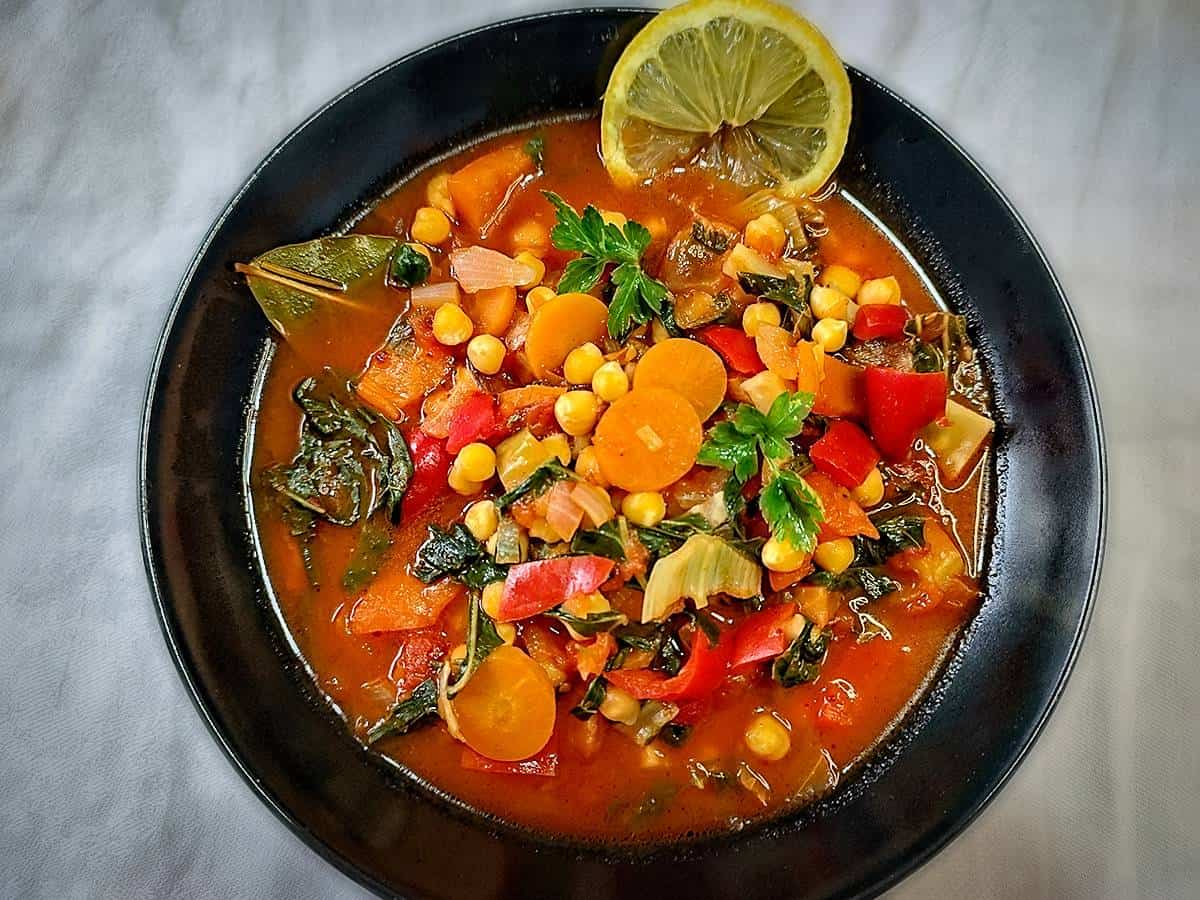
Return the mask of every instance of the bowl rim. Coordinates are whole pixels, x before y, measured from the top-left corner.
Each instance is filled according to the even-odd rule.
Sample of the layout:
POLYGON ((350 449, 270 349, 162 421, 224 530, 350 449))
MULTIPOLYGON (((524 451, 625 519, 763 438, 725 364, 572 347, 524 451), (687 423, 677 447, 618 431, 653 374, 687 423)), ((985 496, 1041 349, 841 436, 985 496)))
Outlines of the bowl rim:
MULTIPOLYGON (((272 795, 237 754, 204 698, 204 693, 185 660, 182 645, 167 611, 171 603, 153 558, 153 528, 150 519, 150 455, 153 408, 163 375, 164 358, 186 295, 205 254, 245 194, 275 158, 317 120, 345 98, 390 71, 461 40, 508 27, 554 19, 585 18, 597 15, 655 14, 661 9, 620 5, 616 7, 578 7, 545 11, 497 20, 441 38, 382 65, 328 99, 278 141, 245 178, 206 231, 178 283, 156 345, 147 379, 139 429, 137 458, 139 535, 142 557, 159 626, 175 668, 211 737, 253 793, 300 839, 343 874, 381 896, 395 896, 393 889, 334 850, 272 795)), ((957 154, 996 197, 1024 235, 1049 278, 1079 354, 1090 415, 1088 426, 1096 445, 1095 541, 1086 593, 1063 665, 1040 713, 1018 749, 987 790, 979 793, 965 812, 928 835, 920 847, 871 884, 861 896, 876 896, 905 879, 962 834, 994 799, 1024 761, 1059 703, 1082 648, 1096 604, 1107 542, 1109 487, 1107 451, 1101 406, 1090 359, 1078 322, 1056 273, 1039 241, 1003 190, 973 156, 935 120, 873 76, 846 62, 846 67, 914 116, 957 154)))

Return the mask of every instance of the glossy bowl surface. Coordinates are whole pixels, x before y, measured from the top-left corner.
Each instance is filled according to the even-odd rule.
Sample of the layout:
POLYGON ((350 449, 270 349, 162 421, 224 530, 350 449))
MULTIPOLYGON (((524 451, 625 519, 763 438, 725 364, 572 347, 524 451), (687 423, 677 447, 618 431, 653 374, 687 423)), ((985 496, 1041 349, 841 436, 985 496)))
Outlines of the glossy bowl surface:
POLYGON ((496 131, 595 108, 617 53, 648 17, 637 10, 582 10, 509 21, 455 37, 394 62, 334 99, 271 151, 216 221, 184 277, 168 317, 148 389, 140 459, 141 515, 146 565, 168 646, 205 722, 252 789, 303 839, 342 870, 381 893, 417 897, 834 897, 872 895, 904 876, 961 831, 1003 784, 1031 745, 1061 691, 1083 635, 1099 573, 1105 517, 1105 467, 1098 405, 1080 336, 1059 285, 1031 235, 993 183, 938 126, 878 83, 853 70, 854 122, 838 181, 903 241, 949 306, 964 313, 994 386, 998 426, 994 457, 996 492, 993 529, 983 574, 985 601, 932 688, 880 750, 827 800, 769 825, 704 841, 615 851, 559 843, 491 821, 448 801, 357 744, 319 695, 288 641, 259 573, 243 487, 255 382, 270 340, 267 323, 230 266, 273 246, 330 232, 427 161, 496 131))

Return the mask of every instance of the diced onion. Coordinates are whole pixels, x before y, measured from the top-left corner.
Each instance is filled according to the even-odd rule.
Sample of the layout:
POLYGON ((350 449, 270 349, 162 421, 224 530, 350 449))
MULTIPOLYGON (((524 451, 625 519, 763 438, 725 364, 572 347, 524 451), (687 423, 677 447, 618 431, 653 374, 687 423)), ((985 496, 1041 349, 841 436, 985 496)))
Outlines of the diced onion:
POLYGON ((570 486, 562 481, 553 487, 548 495, 548 506, 546 514, 546 522, 562 541, 570 541, 582 522, 584 511, 574 500, 570 486))
POLYGON ((599 527, 613 518, 615 514, 615 510, 606 491, 596 486, 579 481, 571 490, 571 499, 581 508, 593 527, 599 527))
POLYGON ((499 252, 479 245, 450 251, 451 273, 465 292, 470 293, 501 287, 514 287, 529 284, 536 274, 531 267, 515 260, 499 252))
POLYGON ((451 281, 421 285, 411 289, 411 301, 414 308, 435 309, 445 303, 458 304, 461 298, 459 285, 451 281))

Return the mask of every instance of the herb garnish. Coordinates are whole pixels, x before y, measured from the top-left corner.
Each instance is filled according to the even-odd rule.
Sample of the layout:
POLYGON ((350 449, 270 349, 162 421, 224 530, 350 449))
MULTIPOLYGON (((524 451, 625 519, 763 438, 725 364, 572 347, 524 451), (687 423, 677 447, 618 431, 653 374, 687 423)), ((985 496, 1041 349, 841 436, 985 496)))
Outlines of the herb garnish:
POLYGON ((595 206, 589 204, 581 215, 557 194, 544 190, 544 194, 556 210, 557 222, 551 232, 551 239, 556 249, 581 252, 581 256, 567 264, 558 285, 559 293, 587 292, 599 282, 607 266, 613 263, 610 279, 615 288, 609 304, 608 331, 615 340, 624 340, 635 325, 644 324, 663 312, 669 290, 660 282, 642 271, 640 260, 651 239, 649 231, 641 224, 631 220, 622 227, 604 222, 595 206))
MULTIPOLYGON (((766 415, 748 404, 739 404, 729 419, 713 428, 698 456, 697 462, 730 470, 740 486, 760 470, 759 458, 761 454, 764 486, 759 497, 760 508, 774 536, 803 551, 810 551, 816 546, 816 535, 824 514, 819 499, 798 473, 784 465, 796 455, 789 440, 801 432, 804 420, 811 410, 814 398, 810 392, 785 392, 777 397, 766 415)), ((731 490, 741 490, 727 486, 726 497, 728 502, 731 490)))

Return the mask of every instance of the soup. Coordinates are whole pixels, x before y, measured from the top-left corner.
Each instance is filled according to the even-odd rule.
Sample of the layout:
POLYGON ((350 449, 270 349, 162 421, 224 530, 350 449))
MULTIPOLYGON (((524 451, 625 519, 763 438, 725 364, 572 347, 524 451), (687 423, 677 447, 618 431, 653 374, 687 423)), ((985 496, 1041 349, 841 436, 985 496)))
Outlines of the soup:
POLYGON ((445 160, 381 200, 346 237, 272 252, 241 268, 280 333, 255 418, 252 472, 254 514, 267 572, 285 622, 316 681, 359 739, 451 796, 511 823, 581 839, 637 841, 734 828, 821 797, 890 731, 929 681, 979 600, 976 580, 988 499, 987 390, 960 318, 942 311, 900 249, 842 193, 796 202, 739 189, 695 167, 680 167, 632 190, 613 185, 598 154, 598 122, 591 118, 498 137, 445 160))

